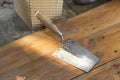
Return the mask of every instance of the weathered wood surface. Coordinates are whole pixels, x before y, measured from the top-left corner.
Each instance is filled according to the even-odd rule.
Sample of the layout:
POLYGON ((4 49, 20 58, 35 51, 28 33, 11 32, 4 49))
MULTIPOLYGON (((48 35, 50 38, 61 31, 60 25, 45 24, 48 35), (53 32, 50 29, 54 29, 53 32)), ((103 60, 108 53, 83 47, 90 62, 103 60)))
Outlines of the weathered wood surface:
POLYGON ((120 58, 118 59, 117 59, 113 61, 109 62, 109 63, 102 66, 101 67, 94 70, 89 73, 83 75, 77 78, 73 79, 74 80, 120 80, 120 58))
POLYGON ((48 34, 44 32, 38 32, 31 35, 14 42, 3 47, 2 46, 0 50, 1 52, 0 56, 3 58, 0 58, 1 63, 0 67, 2 71, 0 71, 1 72, 0 79, 3 80, 15 80, 17 76, 20 76, 25 77, 31 79, 31 78, 34 79, 38 78, 44 80, 58 80, 65 79, 67 80, 73 77, 78 75, 80 71, 73 67, 68 65, 68 64, 62 62, 51 56, 52 52, 58 47, 57 43, 54 38, 50 37, 49 34, 48 34), (3 57, 5 53, 8 56, 3 57), (20 57, 22 56, 23 53, 24 55, 24 57, 20 57), (46 46, 47 44, 47 48, 46 46), (12 51, 14 52, 11 52, 12 51), (13 59, 10 59, 11 58, 13 59))
POLYGON ((106 63, 106 60, 108 63, 108 61, 112 61, 109 63, 100 67, 101 68, 96 69, 89 73, 82 76, 80 76, 77 78, 74 79, 77 80, 120 80, 119 73, 117 72, 119 72, 120 66, 119 68, 120 64, 119 66, 120 62, 120 43, 119 45, 120 41, 120 24, 115 24, 117 25, 112 26, 109 28, 97 33, 92 35, 89 37, 85 38, 81 40, 80 39, 80 43, 81 43, 85 46, 90 50, 93 52, 101 59, 99 63, 98 64, 106 63), (114 76, 115 75, 112 75, 116 73, 118 73, 118 74, 119 75, 114 76), (118 77, 118 79, 113 79, 115 78, 113 77, 118 77), (112 60, 115 60, 113 62, 112 60), (119 59, 117 60, 114 59, 119 59), (116 66, 111 66, 114 65, 116 66))
MULTIPOLYGON (((0 48, 0 59, 1 63, 0 68, 1 69, 0 74, 0 80, 15 80, 19 77, 23 77, 24 78, 34 80, 32 79, 45 80, 68 80, 77 76, 84 73, 80 70, 61 61, 51 56, 51 55, 59 46, 57 37, 49 30, 48 29, 40 32, 37 32, 31 35, 25 37, 0 48)), ((117 48, 117 46, 115 46, 111 47, 105 44, 112 43, 111 40, 112 39, 113 41, 112 37, 116 39, 115 42, 116 40, 115 44, 118 44, 118 37, 120 36, 114 36, 112 35, 104 41, 102 41, 101 38, 97 41, 101 40, 101 44, 95 46, 95 51, 94 48, 94 40, 89 37, 90 36, 94 36, 94 34, 98 35, 98 32, 109 29, 110 29, 110 31, 112 26, 117 24, 120 23, 120 9, 119 7, 120 3, 116 1, 112 1, 112 2, 107 3, 99 7, 89 11, 81 15, 79 15, 73 18, 69 19, 57 24, 63 33, 65 37, 65 39, 70 38, 80 43, 93 52, 99 57, 102 58, 97 67, 106 63, 110 61, 119 57, 119 54, 116 53, 116 54, 109 53, 109 50, 116 50, 117 48), (87 40, 92 47, 92 48, 88 46, 87 47, 87 43, 88 45, 87 40), (106 52, 101 52, 99 51, 105 50, 106 52), (106 54, 107 51, 108 55, 106 55, 106 54), (109 47, 111 48, 106 48, 109 47), (109 59, 107 58, 110 57, 109 59), (90 42, 89 40, 90 38, 90 42), (107 41, 108 39, 108 43, 107 41)), ((108 36, 107 33, 110 35, 110 32, 106 31, 106 35, 104 36, 108 36)), ((117 29, 116 26, 115 29, 117 29)))

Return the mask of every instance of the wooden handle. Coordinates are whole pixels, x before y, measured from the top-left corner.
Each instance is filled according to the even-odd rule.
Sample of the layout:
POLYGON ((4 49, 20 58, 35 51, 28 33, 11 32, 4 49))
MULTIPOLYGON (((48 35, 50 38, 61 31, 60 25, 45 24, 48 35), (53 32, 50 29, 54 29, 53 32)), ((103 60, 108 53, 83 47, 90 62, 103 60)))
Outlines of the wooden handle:
POLYGON ((55 33, 61 40, 62 41, 63 41, 63 37, 61 32, 57 27, 55 24, 53 24, 51 20, 42 13, 39 11, 37 12, 36 12, 35 16, 36 14, 36 16, 43 24, 54 32, 55 32, 55 33))
POLYGON ((54 25, 56 28, 56 25, 52 23, 52 21, 47 17, 45 15, 38 11, 39 12, 36 12, 35 16, 36 14, 36 16, 43 24, 44 25, 47 27, 51 29, 51 27, 52 29, 54 25))

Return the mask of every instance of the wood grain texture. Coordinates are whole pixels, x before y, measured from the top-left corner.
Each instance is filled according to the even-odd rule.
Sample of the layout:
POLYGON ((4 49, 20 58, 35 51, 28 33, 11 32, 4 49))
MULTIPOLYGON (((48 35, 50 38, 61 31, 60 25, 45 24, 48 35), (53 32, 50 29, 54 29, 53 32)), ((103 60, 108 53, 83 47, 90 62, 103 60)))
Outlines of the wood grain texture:
POLYGON ((72 80, 120 80, 120 58, 118 59, 117 59, 106 64, 102 66, 101 67, 94 70, 89 73, 87 73, 83 75, 82 75, 79 77, 72 80))
POLYGON ((70 19, 64 21, 59 24, 58 23, 58 27, 60 27, 60 29, 63 33, 66 39, 69 38, 73 38, 75 40, 80 39, 80 38, 88 36, 97 32, 105 29, 111 26, 112 25, 119 23, 119 19, 120 15, 119 16, 120 11, 118 10, 120 10, 119 5, 120 5, 119 1, 112 1, 114 2, 110 2, 101 6, 88 11, 87 12, 82 14, 70 19), (116 15, 118 16, 115 16, 116 15))
MULTIPOLYGON (((6 63, 7 66, 5 67, 1 67, 1 69, 4 69, 8 71, 0 75, 0 79, 5 80, 11 80, 11 79, 15 80, 17 76, 21 76, 26 77, 32 80, 38 78, 42 80, 58 80, 65 79, 67 80, 73 77, 74 76, 78 75, 80 71, 73 67, 51 56, 52 52, 59 46, 55 44, 58 44, 55 40, 43 32, 37 32, 39 33, 34 33, 34 34, 21 39, 11 44, 14 46, 18 45, 19 47, 12 48, 12 50, 18 49, 14 52, 18 53, 20 55, 22 54, 16 51, 22 51, 22 53, 26 55, 26 57, 30 59, 31 60, 30 62, 26 62, 26 60, 22 62, 19 62, 22 60, 18 60, 17 66, 15 66, 11 64, 13 66, 12 68, 6 63), (6 69, 9 68, 9 70, 6 69), (47 44, 47 48, 46 46, 47 44)), ((13 54, 11 51, 9 55, 8 53, 8 57, 11 54, 13 54)), ((6 50, 5 48, 5 51, 8 51, 8 49, 6 50)), ((2 63, 0 66, 3 66, 2 63)), ((14 62, 10 62, 13 63, 14 65, 14 62)), ((10 45, 9 45, 10 47, 12 46, 10 45)), ((7 58, 4 59, 7 60, 7 58)), ((14 61, 14 58, 13 59, 14 61)))
POLYGON ((71 80, 120 80, 120 58, 118 59, 117 59, 106 64, 94 70, 89 73, 87 73, 78 77, 74 79, 71 80))
POLYGON ((27 57, 26 56, 24 53, 26 53, 22 50, 21 50, 20 46, 16 45, 15 41, 14 43, 12 43, 0 48, 0 64, 1 62, 0 67, 1 71, 0 69, 0 74, 4 73, 9 70, 14 69, 14 68, 22 65, 28 62, 30 62, 30 59, 27 57))
MULTIPOLYGON (((114 64, 119 66, 120 63, 116 62, 119 60, 120 62, 120 59, 117 58, 120 58, 120 43, 119 45, 120 37, 120 24, 115 24, 117 25, 111 26, 111 28, 104 30, 103 31, 96 34, 90 36, 90 37, 80 40, 80 44, 81 43, 85 46, 91 51, 94 53, 101 59, 97 66, 97 67, 99 66, 101 65, 99 64, 106 63, 109 61, 111 61, 115 59, 119 59, 116 61, 116 60, 110 63, 110 64, 114 64)), ((116 68, 118 70, 115 70, 115 67, 113 68, 108 64, 109 65, 104 66, 104 68, 101 64, 102 67, 101 67, 94 71, 84 75, 84 79, 82 76, 80 76, 74 80, 97 80, 95 79, 100 80, 117 80, 119 79, 114 79, 110 77, 116 77, 109 74, 113 74, 113 72, 117 72, 115 73, 119 72, 119 69, 116 68), (113 69, 114 70, 110 70, 112 69, 113 69), (110 69, 108 68, 112 68, 110 69)))
MULTIPOLYGON (((8 66, 2 67, 4 64, 1 64, 0 66, 4 71, 1 72, 0 77, 1 80, 14 80, 18 78, 16 77, 21 77, 33 80, 33 79, 42 80, 68 80, 74 77, 84 73, 80 70, 51 56, 51 55, 59 46, 57 36, 56 36, 48 29, 45 30, 40 32, 32 33, 34 34, 30 35, 25 37, 0 48, 0 54, 5 53, 9 56, 16 53, 20 55, 24 55, 23 59, 18 59, 16 63, 16 59, 12 58, 14 60, 8 60, 11 62, 9 63, 4 63, 8 66), (17 64, 17 65, 14 66, 14 64, 17 64), (12 51, 14 52, 9 52, 12 51), (26 59, 25 61, 23 60, 26 59), (9 49, 10 47, 10 51, 9 49)), ((57 24, 57 25, 63 33, 65 37, 65 39, 70 38, 80 43, 88 48, 87 43, 88 38, 89 40, 89 36, 93 36, 95 34, 104 30, 110 29, 111 31, 111 27, 116 24, 120 23, 120 9, 119 7, 120 3, 116 1, 112 1, 110 2, 105 4, 92 10, 88 11, 88 12, 70 19, 64 21, 57 24)), ((103 52, 100 54, 93 51, 95 50, 92 51, 90 47, 89 51, 90 50, 100 57, 102 55, 104 55, 106 56, 102 57, 101 61, 97 66, 104 64, 110 61, 110 60, 118 58, 119 54, 115 55, 116 54, 108 53, 111 55, 106 55, 107 54, 103 52), (109 56, 111 57, 108 59, 104 59, 109 56)), ((102 49, 107 51, 108 52, 110 52, 106 50, 107 48, 109 46, 105 45, 108 44, 101 41, 101 44, 97 45, 98 46, 96 50, 101 51, 102 49), (104 44, 104 48, 103 46, 102 44, 104 44)), ((112 37, 108 36, 110 37, 110 41, 107 38, 108 42, 112 42, 111 41, 111 39, 113 37, 116 39, 118 39, 119 36, 114 36, 112 34, 112 37)), ((94 40, 91 40, 90 45, 92 45, 94 48, 94 40)), ((117 48, 116 45, 114 48, 112 47, 108 49, 113 50, 117 48)), ((7 57, 5 59, 3 55, 4 61, 7 61, 8 59, 7 57)), ((117 44, 119 40, 116 40, 116 42, 115 44, 117 44)), ((116 26, 115 29, 117 29, 116 26)))
POLYGON ((101 60, 100 60, 99 64, 104 63, 107 61, 110 61, 116 58, 113 57, 119 58, 120 56, 117 55, 120 55, 119 52, 120 47, 119 43, 120 39, 120 34, 119 36, 120 32, 120 24, 117 24, 112 26, 111 27, 106 29, 102 31, 92 35, 86 38, 79 40, 80 43, 94 53, 98 56, 99 56, 101 60))

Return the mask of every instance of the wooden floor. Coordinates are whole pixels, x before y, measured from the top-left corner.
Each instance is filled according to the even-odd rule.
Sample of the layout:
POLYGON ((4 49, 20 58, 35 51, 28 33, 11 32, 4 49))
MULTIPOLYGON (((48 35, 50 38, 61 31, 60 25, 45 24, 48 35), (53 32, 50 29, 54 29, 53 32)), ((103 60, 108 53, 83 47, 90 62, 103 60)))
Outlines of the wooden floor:
POLYGON ((10 43, 4 46, 0 47, 0 80, 120 80, 120 1, 118 0, 114 0, 95 8, 75 17, 60 22, 55 24, 60 28, 60 29, 63 33, 66 39, 70 38, 78 42, 78 43, 86 48, 92 52, 97 56, 100 58, 100 62, 96 65, 92 71, 88 73, 86 73, 74 67, 55 58, 50 55, 59 47, 59 46, 57 37, 48 29, 34 33, 18 40, 10 43))

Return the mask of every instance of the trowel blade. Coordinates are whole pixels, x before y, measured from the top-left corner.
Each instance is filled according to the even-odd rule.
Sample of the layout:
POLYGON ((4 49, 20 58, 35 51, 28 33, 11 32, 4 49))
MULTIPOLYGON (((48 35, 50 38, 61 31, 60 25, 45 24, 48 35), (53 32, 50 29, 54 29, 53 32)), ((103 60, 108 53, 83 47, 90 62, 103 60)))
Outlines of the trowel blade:
POLYGON ((60 48, 55 51, 52 55, 57 58, 74 66, 86 72, 89 72, 95 65, 99 60, 99 58, 91 53, 91 52, 81 46, 75 42, 71 40, 68 40, 63 44, 63 48, 60 48))

